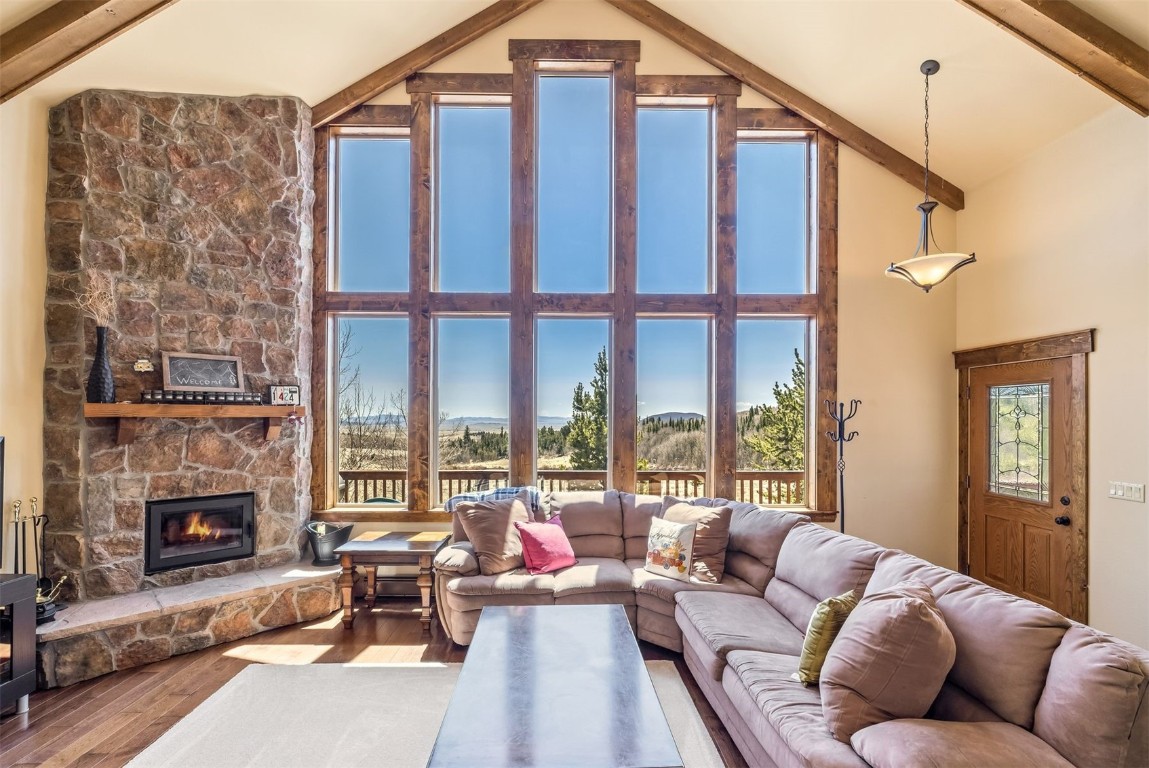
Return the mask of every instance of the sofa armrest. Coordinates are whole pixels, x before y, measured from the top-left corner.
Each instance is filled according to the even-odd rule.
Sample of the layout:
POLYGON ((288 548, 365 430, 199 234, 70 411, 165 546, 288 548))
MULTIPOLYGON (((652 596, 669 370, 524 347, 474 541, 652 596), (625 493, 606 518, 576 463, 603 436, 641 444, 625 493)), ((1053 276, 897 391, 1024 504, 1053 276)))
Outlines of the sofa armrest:
POLYGON ((438 552, 434 560, 434 568, 438 571, 453 573, 463 576, 479 575, 480 571, 479 565, 471 542, 459 542, 445 547, 438 552))

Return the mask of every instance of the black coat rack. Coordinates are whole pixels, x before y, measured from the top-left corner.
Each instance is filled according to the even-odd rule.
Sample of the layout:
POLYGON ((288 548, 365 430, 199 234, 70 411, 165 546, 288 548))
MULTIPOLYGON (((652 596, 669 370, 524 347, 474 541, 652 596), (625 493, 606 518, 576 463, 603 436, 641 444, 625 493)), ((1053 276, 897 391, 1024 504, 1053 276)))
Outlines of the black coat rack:
POLYGON ((824 401, 830 417, 836 422, 837 428, 836 432, 827 432, 827 436, 838 445, 838 460, 837 465, 839 477, 839 487, 838 500, 840 531, 845 533, 845 510, 844 477, 845 468, 844 453, 844 445, 859 435, 857 431, 846 432, 846 423, 855 417, 861 401, 854 399, 850 401, 849 414, 847 414, 845 403, 838 403, 837 410, 831 400, 824 401))

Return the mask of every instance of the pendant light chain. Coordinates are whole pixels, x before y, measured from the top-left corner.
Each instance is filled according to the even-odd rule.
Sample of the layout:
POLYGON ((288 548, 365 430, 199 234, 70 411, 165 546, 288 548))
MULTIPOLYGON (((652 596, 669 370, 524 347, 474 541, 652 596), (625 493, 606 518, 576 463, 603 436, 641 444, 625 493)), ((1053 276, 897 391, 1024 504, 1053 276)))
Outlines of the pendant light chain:
POLYGON ((925 115, 924 124, 924 162, 925 174, 924 183, 925 199, 929 201, 929 80, 930 76, 926 73, 925 78, 925 87, 924 110, 925 115))

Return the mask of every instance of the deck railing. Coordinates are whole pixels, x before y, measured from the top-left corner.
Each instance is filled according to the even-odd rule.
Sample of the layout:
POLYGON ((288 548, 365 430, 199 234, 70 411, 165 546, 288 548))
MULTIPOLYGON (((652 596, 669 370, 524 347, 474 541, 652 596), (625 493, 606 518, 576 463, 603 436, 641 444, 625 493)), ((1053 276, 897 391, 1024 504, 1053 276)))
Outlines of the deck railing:
MULTIPOLYGON (((752 502, 763 505, 797 505, 805 502, 805 473, 800 471, 770 471, 748 470, 737 472, 735 500, 752 502)), ((341 470, 340 475, 339 502, 347 504, 406 502, 406 472, 401 470, 341 470)), ((640 493, 686 497, 706 496, 707 492, 704 474, 687 471, 638 471, 636 479, 636 490, 640 493)), ((506 487, 508 483, 508 470, 439 470, 439 498, 444 500, 456 494, 506 487)), ((540 470, 536 485, 544 492, 572 490, 599 490, 605 487, 607 473, 603 471, 573 470, 540 470)))

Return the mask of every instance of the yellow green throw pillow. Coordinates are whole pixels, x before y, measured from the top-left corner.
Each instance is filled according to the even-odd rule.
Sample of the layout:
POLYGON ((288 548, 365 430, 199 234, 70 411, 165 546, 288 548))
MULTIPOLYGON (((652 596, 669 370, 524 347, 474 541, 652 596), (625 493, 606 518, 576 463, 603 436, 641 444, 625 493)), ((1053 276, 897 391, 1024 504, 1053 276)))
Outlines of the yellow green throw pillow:
POLYGON ((852 590, 839 596, 828 598, 817 605, 810 620, 803 645, 796 677, 804 686, 818 683, 822 667, 833 642, 850 613, 858 605, 858 597, 852 590))

